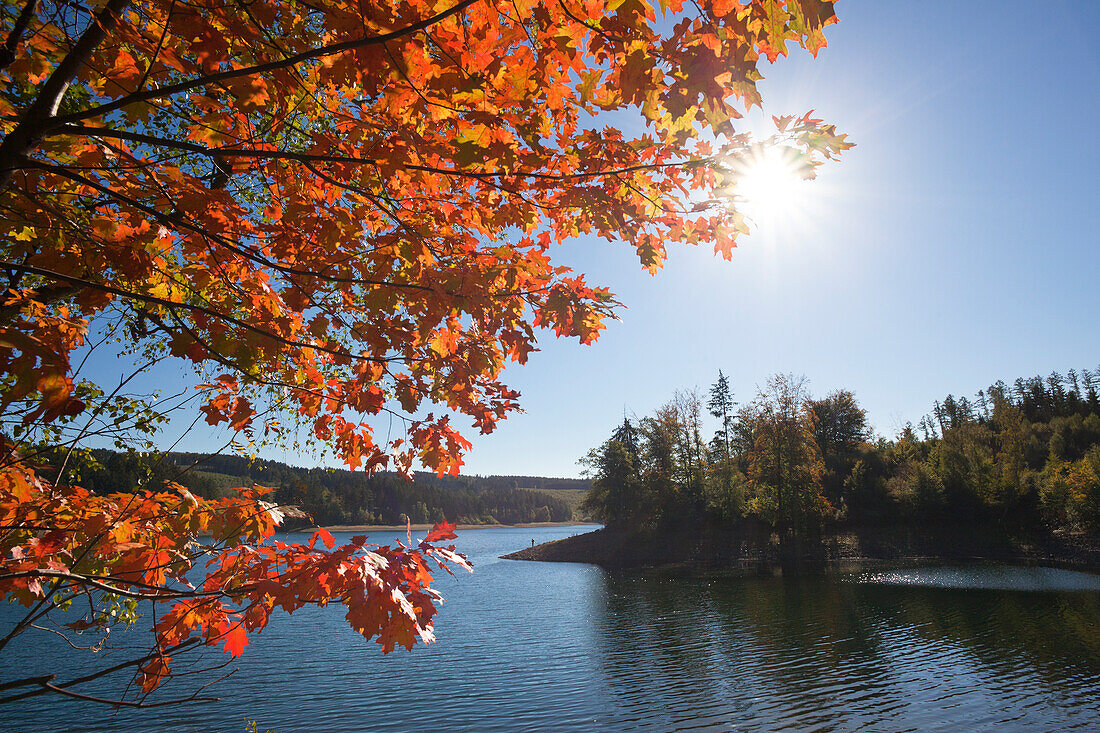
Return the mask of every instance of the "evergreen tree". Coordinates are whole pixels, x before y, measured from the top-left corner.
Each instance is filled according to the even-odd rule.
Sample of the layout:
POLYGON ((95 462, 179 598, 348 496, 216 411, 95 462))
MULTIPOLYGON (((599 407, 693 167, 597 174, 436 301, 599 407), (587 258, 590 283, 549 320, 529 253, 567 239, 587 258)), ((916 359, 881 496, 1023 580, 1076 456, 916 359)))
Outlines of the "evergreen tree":
POLYGON ((582 461, 586 468, 586 474, 592 478, 592 486, 582 503, 581 508, 595 518, 611 526, 636 525, 647 521, 651 514, 650 508, 638 475, 635 457, 627 443, 611 438, 588 454, 582 461))
POLYGON ((715 433, 712 443, 715 447, 721 446, 723 452, 722 457, 725 462, 729 462, 731 457, 731 432, 733 416, 733 410, 737 403, 733 399, 733 394, 726 376, 719 370, 718 379, 710 389, 708 394, 707 407, 710 414, 719 421, 720 427, 715 433))

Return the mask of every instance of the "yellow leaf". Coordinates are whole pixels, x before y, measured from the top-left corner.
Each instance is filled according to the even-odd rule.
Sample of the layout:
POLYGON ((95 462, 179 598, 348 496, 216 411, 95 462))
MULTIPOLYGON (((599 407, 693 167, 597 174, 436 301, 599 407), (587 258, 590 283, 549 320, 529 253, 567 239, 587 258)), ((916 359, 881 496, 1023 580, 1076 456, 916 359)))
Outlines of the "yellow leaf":
POLYGON ((160 282, 153 286, 149 291, 149 295, 158 298, 166 300, 170 299, 171 291, 167 282, 160 282))

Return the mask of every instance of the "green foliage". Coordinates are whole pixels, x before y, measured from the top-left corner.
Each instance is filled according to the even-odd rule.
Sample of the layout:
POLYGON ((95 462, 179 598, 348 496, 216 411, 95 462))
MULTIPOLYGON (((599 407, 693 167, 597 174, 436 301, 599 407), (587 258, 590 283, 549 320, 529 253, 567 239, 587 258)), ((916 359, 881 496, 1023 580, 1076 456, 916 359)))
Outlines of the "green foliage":
POLYGON ((1040 477, 1039 490, 1042 508, 1047 521, 1057 524, 1076 525, 1093 532, 1100 531, 1100 445, 1096 445, 1077 461, 1069 462, 1053 456, 1045 467, 1040 477))
POLYGON ((928 464, 922 461, 910 460, 901 465, 886 481, 887 494, 893 502, 899 515, 915 519, 922 519, 934 517, 943 505, 943 484, 939 477, 928 464))
POLYGON ((755 400, 755 439, 748 457, 749 466, 748 475, 751 498, 748 505, 748 512, 782 531, 803 535, 819 532, 824 519, 832 512, 832 507, 822 494, 824 467, 820 449, 814 438, 815 415, 804 392, 804 380, 790 375, 775 375, 755 400))
MULTIPOLYGON (((574 519, 583 519, 588 517, 582 508, 582 504, 588 492, 587 488, 546 488, 538 489, 539 493, 546 494, 565 502, 572 512, 574 519)), ((588 481, 583 483, 587 485, 588 481)))
POLYGON ((629 442, 612 438, 590 453, 583 461, 587 471, 593 478, 592 486, 581 508, 597 519, 608 524, 632 524, 644 520, 648 508, 644 489, 639 478, 635 452, 629 442))
POLYGON ((858 404, 853 392, 839 389, 821 400, 808 400, 808 407, 814 418, 812 433, 820 451, 825 468, 823 479, 823 493, 833 504, 842 505, 846 485, 857 461, 861 459, 860 448, 869 438, 865 412, 858 404))
POLYGON ((1015 380, 1012 388, 998 381, 972 399, 948 395, 914 426, 908 424, 894 440, 871 439, 864 411, 851 391, 841 390, 816 400, 803 393, 800 381, 784 375, 772 379, 757 399, 734 412, 730 382, 723 372, 707 394, 706 409, 718 425, 708 446, 701 446, 698 395, 682 391, 651 415, 619 426, 610 440, 590 455, 589 467, 595 483, 584 504, 605 522, 639 524, 762 521, 774 527, 811 535, 823 521, 865 526, 922 523, 979 523, 1012 531, 1069 529, 1100 532, 1100 370, 1015 380))

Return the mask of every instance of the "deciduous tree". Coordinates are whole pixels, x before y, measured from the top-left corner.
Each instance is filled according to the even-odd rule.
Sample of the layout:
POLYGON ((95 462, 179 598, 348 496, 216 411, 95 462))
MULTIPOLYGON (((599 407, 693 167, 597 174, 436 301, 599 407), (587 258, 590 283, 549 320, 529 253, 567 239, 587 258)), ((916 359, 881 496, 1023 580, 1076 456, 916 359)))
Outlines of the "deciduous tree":
POLYGON ((637 447, 627 436, 634 431, 625 418, 623 424, 612 437, 582 459, 586 474, 592 478, 592 485, 582 504, 582 510, 602 522, 618 526, 636 525, 647 521, 653 510, 651 496, 639 479, 637 447))
POLYGON ((822 493, 823 464, 820 451, 813 436, 814 417, 804 385, 804 378, 777 374, 771 378, 755 400, 754 409, 754 442, 749 457, 749 488, 752 495, 751 510, 767 520, 782 532, 803 536, 818 529, 831 508, 822 493))
MULTIPOLYGON (((197 503, 171 485, 126 497, 94 497, 66 484, 66 458, 45 473, 34 468, 31 455, 55 456, 85 442, 105 420, 156 422, 159 409, 80 380, 77 368, 91 336, 121 338, 142 365, 173 357, 194 365, 201 376, 204 419, 258 440, 280 434, 279 414, 290 417, 354 468, 408 470, 418 461, 440 472, 457 472, 468 443, 451 424, 451 414, 465 415, 483 433, 516 408, 518 394, 499 380, 505 363, 527 361, 540 328, 591 343, 617 303, 609 292, 550 260, 554 243, 586 233, 634 247, 644 268, 658 270, 671 243, 705 244, 727 258, 745 224, 732 195, 741 160, 760 143, 734 129, 743 108, 759 104, 760 61, 785 55, 791 42, 816 54, 834 17, 832 3, 816 0, 662 1, 660 14, 644 0, 446 0, 315 0, 97 0, 87 3, 28 0, 0 8, 0 224, 7 289, 0 296, 0 404, 3 408, 3 587, 36 613, 102 590, 113 598, 183 595, 158 622, 154 655, 140 663, 146 690, 167 673, 166 659, 197 627, 208 644, 224 639, 238 652, 241 628, 257 630, 256 610, 345 597, 330 572, 349 563, 370 587, 383 564, 360 543, 332 550, 261 545, 271 515, 251 493, 219 504, 197 503), (195 532, 227 513, 257 527, 223 536, 218 566, 194 597, 181 590, 195 532), (647 128, 638 134, 610 127, 599 114, 621 110, 639 113, 647 128), (389 413, 403 429, 380 440, 368 418, 389 413), (106 517, 101 529, 86 535, 83 521, 106 517), (301 566, 293 583, 280 572, 301 566)), ((806 175, 850 145, 832 127, 808 115, 776 118, 777 133, 763 142, 797 149, 806 175)), ((406 598, 424 588, 423 550, 397 550, 385 567, 408 568, 406 598)), ((380 622, 384 605, 363 608, 386 643, 408 641, 410 627, 380 622)), ((426 628, 431 603, 413 601, 394 612, 426 628)))

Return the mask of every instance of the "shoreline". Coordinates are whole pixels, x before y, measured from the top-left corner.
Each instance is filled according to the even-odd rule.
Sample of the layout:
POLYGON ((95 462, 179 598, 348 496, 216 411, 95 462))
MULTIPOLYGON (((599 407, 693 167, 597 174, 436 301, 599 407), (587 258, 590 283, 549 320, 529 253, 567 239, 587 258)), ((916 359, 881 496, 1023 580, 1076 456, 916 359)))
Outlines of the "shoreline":
MULTIPOLYGON (((596 528, 602 526, 597 522, 574 521, 568 522, 541 522, 510 524, 460 524, 456 526, 456 531, 463 531, 489 529, 519 528, 559 527, 582 526, 596 528)), ((382 532, 401 532, 406 530, 407 525, 329 525, 322 528, 332 533, 344 533, 355 532, 359 533, 382 532)), ((423 532, 430 531, 434 525, 429 523, 416 523, 408 527, 413 532, 423 532)), ((309 527, 293 531, 314 531, 318 527, 309 527)))
POLYGON ((852 528, 825 534, 819 542, 792 543, 783 547, 771 533, 749 527, 740 529, 677 531, 602 529, 525 548, 501 557, 514 560, 595 564, 606 569, 643 569, 730 574, 740 576, 762 576, 829 572, 866 572, 945 564, 1003 564, 1056 567, 1100 574, 1100 537, 1074 534, 1013 538, 961 527, 936 527, 852 528))

